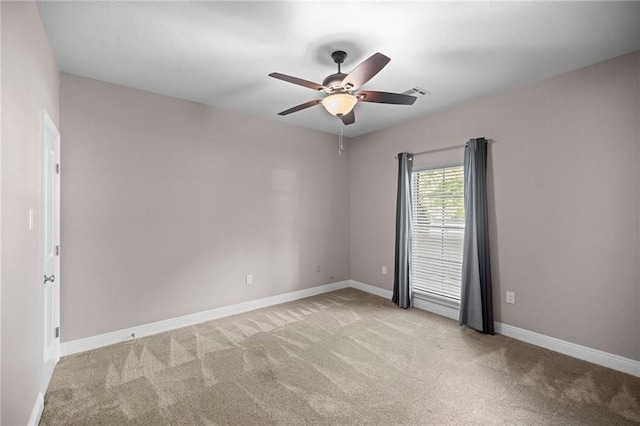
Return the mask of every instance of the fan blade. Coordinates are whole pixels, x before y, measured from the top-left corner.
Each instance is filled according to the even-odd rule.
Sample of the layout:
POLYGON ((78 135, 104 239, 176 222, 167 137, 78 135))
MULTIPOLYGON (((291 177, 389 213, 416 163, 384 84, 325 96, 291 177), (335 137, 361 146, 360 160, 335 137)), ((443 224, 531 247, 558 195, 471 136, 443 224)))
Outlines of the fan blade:
POLYGON ((316 99, 299 105, 284 111, 281 112, 277 115, 287 115, 319 104, 322 100, 320 99, 316 99))
POLYGON ((341 84, 345 89, 350 90, 356 89, 362 86, 377 74, 381 70, 385 67, 390 60, 388 57, 380 53, 376 53, 368 58, 359 65, 350 73, 344 78, 341 84))
POLYGON ((402 94, 385 92, 373 91, 360 91, 355 94, 359 101, 366 102, 382 103, 389 104, 412 105, 416 101, 417 97, 402 94))
POLYGON ((354 123, 355 121, 355 116, 353 108, 350 112, 340 118, 342 121, 344 125, 349 125, 354 123))
POLYGON ((320 91, 325 89, 323 85, 306 80, 301 79, 287 75, 279 73, 272 73, 268 76, 288 82, 320 91))

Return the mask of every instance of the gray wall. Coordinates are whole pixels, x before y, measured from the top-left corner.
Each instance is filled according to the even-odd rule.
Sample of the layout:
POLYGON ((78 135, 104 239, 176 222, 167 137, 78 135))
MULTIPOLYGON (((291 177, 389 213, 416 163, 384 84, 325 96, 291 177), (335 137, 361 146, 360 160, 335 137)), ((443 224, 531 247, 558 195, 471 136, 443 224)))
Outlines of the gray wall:
POLYGON ((29 230, 28 221, 29 209, 39 210, 40 113, 44 107, 54 121, 58 122, 59 73, 34 2, 4 2, 0 5, 2 13, 2 120, 1 175, 2 219, 1 324, 2 370, 1 385, 2 391, 2 416, 0 422, 4 425, 26 424, 28 420, 39 391, 39 366, 41 362, 41 266, 38 259, 39 223, 37 213, 34 230, 29 230))
POLYGON ((63 171, 61 185, 62 216, 61 299, 61 326, 63 342, 264 297, 349 279, 349 211, 348 151, 338 157, 337 136, 299 128, 181 100, 62 73, 60 103, 63 171), (245 274, 253 274, 254 284, 245 285, 245 274))
POLYGON ((635 359, 640 359, 640 185, 638 147, 640 140, 640 54, 629 55, 358 138, 338 157, 336 137, 63 73, 60 77, 34 3, 1 2, 2 37, 1 258, 1 424, 25 424, 38 394, 41 335, 38 250, 38 219, 34 230, 28 230, 28 210, 39 208, 40 109, 45 108, 57 123, 60 109, 63 169, 62 182, 62 336, 65 341, 348 278, 391 289, 393 275, 381 276, 380 265, 393 266, 396 163, 393 157, 398 151, 416 151, 459 144, 471 137, 484 136, 498 141, 492 148, 490 170, 490 203, 497 320, 505 323, 635 359), (504 305, 504 290, 515 290, 517 305, 504 305), (254 285, 243 284, 246 273, 254 273, 254 285))
MULTIPOLYGON (((350 144, 351 279, 392 290, 393 275, 381 275, 381 265, 393 266, 395 200, 397 164, 393 157, 401 151, 415 152, 461 144, 470 138, 484 136, 498 142, 491 147, 489 202, 496 320, 511 325, 634 359, 640 360, 639 207, 639 103, 640 53, 631 54, 501 94, 470 102, 456 108, 353 139, 350 144), (516 305, 507 305, 503 299, 506 290, 516 291, 516 305)), ((417 102, 430 102, 427 96, 417 102)))

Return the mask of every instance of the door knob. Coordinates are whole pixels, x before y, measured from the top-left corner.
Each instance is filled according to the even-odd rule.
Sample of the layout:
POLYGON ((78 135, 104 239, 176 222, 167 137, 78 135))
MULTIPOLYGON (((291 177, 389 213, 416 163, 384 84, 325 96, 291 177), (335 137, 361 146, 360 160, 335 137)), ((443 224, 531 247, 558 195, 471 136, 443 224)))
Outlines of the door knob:
POLYGON ((52 275, 48 277, 45 274, 44 277, 44 284, 46 284, 48 282, 55 282, 55 275, 52 275))

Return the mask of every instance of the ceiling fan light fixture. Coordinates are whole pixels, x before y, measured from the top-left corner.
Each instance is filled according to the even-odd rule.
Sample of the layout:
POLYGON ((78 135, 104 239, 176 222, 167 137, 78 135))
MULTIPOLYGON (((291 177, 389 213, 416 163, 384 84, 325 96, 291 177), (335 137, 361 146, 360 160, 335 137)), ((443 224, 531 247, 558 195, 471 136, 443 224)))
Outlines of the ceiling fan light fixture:
POLYGON ((343 93, 336 94, 330 95, 322 99, 322 104, 327 111, 334 116, 341 117, 349 113, 353 108, 356 104, 358 100, 355 96, 349 94, 343 93))
POLYGON ((412 105, 417 97, 406 94, 363 90, 359 89, 381 71, 391 59, 380 53, 376 53, 361 63, 348 74, 342 73, 340 67, 347 55, 344 51, 334 51, 331 56, 338 67, 338 72, 327 76, 321 84, 280 73, 270 73, 269 76, 287 82, 312 89, 326 92, 327 96, 323 98, 317 98, 279 113, 282 116, 306 109, 321 103, 330 114, 339 118, 343 125, 350 125, 355 123, 355 114, 351 111, 359 101, 372 103, 406 105, 412 105))

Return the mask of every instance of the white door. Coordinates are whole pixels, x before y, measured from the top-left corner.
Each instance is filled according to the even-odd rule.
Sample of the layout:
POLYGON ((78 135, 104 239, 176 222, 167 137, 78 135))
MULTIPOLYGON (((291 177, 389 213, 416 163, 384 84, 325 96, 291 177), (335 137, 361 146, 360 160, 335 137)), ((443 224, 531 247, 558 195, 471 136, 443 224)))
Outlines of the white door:
POLYGON ((41 235, 40 239, 42 266, 42 276, 43 350, 42 391, 44 395, 52 375, 54 368, 60 357, 59 321, 60 317, 59 310, 60 267, 59 242, 60 205, 59 201, 60 143, 60 133, 47 113, 43 111, 42 122, 42 147, 40 199, 41 235))

